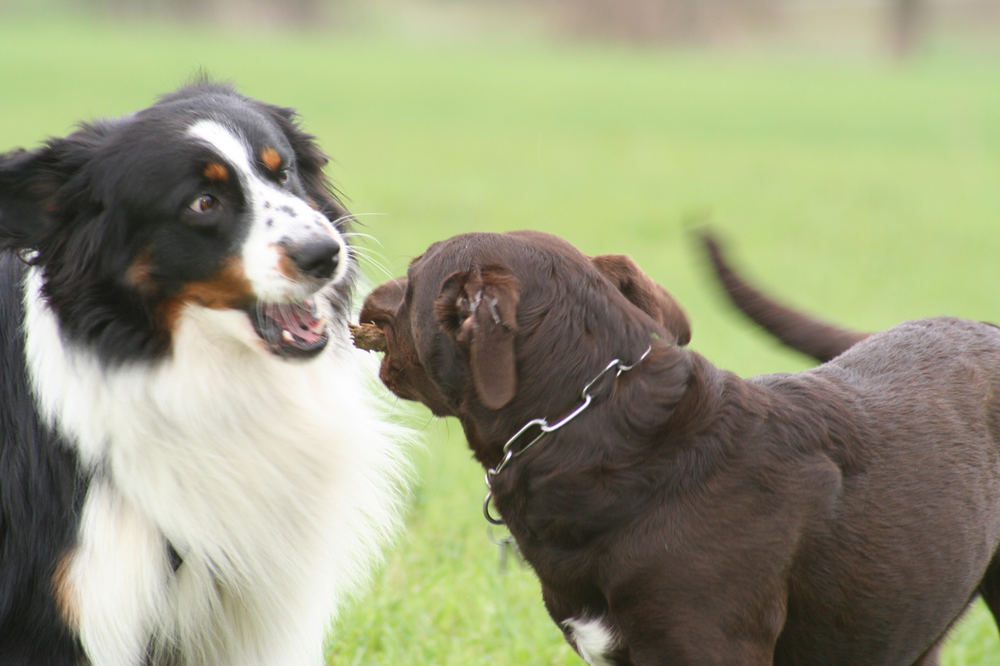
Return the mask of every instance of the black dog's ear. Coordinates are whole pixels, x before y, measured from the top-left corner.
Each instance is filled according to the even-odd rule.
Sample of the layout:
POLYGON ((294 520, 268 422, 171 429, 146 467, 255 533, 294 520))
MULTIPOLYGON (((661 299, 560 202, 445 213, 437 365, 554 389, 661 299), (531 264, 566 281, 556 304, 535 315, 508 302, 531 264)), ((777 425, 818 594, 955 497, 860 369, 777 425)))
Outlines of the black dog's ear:
POLYGON ((31 151, 20 149, 0 155, 0 247, 17 250, 38 248, 61 221, 72 219, 81 212, 92 212, 98 207, 91 198, 90 188, 86 186, 86 169, 96 150, 119 125, 120 121, 106 120, 98 122, 82 124, 78 130, 66 137, 51 139, 41 147, 31 151))
POLYGON ((264 105, 269 113, 282 130, 288 140, 295 154, 297 170, 307 195, 312 204, 340 229, 350 218, 349 212, 340 200, 339 196, 324 173, 324 167, 329 163, 329 157, 318 145, 314 136, 304 131, 299 124, 296 112, 290 108, 271 105, 264 105))
POLYGON ((625 255, 600 255, 590 258, 595 268, 611 281, 628 300, 662 325, 673 336, 675 344, 686 345, 691 339, 691 328, 684 311, 668 291, 645 274, 631 258, 625 255))
POLYGON ((44 147, 33 151, 17 150, 0 156, 0 247, 7 249, 27 249, 36 247, 51 229, 60 210, 59 192, 71 177, 75 169, 64 141, 53 141, 44 147))
POLYGON ((500 409, 515 396, 517 385, 515 354, 515 339, 518 328, 516 318, 519 295, 519 281, 505 268, 494 265, 455 273, 445 279, 434 305, 435 314, 440 324, 455 337, 458 343, 468 348, 473 382, 480 401, 489 409, 500 409))

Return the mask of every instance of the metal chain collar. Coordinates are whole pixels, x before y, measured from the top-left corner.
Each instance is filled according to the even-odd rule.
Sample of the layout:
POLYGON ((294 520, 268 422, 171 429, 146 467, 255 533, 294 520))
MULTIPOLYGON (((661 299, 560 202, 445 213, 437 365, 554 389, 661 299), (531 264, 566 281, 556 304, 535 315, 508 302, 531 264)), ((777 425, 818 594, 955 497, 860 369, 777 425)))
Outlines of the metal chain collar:
POLYGON ((581 395, 582 402, 554 424, 549 424, 545 418, 532 419, 516 432, 503 446, 501 461, 494 467, 487 470, 485 480, 488 491, 483 502, 483 512, 486 519, 493 525, 504 525, 503 520, 490 514, 490 504, 493 496, 491 480, 495 477, 515 458, 521 455, 547 434, 563 427, 590 406, 595 397, 589 391, 608 374, 613 371, 615 379, 622 374, 631 370, 644 360, 651 352, 651 344, 636 361, 629 365, 624 364, 617 358, 612 360, 594 377, 584 386, 581 395), (537 434, 521 448, 515 449, 514 444, 534 427, 538 429, 537 434))

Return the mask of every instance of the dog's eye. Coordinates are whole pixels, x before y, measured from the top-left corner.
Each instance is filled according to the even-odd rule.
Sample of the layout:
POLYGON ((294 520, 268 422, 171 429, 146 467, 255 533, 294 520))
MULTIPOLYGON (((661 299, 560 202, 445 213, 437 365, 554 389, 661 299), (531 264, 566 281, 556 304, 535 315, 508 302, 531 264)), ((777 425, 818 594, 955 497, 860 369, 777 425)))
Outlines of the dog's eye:
POLYGON ((284 185, 288 183, 291 177, 289 169, 285 168, 277 172, 276 176, 275 176, 278 183, 284 185))
POLYGON ((212 195, 208 194, 203 194, 193 201, 189 206, 191 210, 197 213, 207 213, 219 207, 220 203, 218 199, 212 195))

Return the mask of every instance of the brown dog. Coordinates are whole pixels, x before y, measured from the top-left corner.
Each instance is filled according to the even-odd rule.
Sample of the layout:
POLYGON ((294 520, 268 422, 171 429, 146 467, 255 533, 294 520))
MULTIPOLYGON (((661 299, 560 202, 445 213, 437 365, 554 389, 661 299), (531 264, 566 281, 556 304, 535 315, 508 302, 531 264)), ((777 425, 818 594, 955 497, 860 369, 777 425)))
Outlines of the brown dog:
POLYGON ((995 560, 1000 534, 1000 329, 950 318, 911 322, 866 339, 828 365, 803 373, 740 379, 681 346, 689 332, 681 309, 630 262, 616 260, 617 274, 557 238, 533 232, 461 235, 434 245, 411 263, 407 277, 381 286, 368 297, 361 318, 385 329, 388 347, 380 377, 400 397, 421 401, 437 414, 458 416, 476 458, 488 469, 494 504, 540 579, 547 609, 576 650, 591 664, 934 664, 937 644, 979 590, 995 605, 1000 591, 995 560), (639 283, 643 298, 622 286, 639 283))

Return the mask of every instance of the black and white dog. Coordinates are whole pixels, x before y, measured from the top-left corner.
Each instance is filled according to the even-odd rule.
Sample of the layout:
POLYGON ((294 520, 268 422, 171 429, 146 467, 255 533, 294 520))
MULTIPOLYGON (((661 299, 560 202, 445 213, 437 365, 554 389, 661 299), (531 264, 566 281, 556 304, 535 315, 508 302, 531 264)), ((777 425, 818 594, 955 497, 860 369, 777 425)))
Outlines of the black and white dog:
POLYGON ((322 664, 324 632, 338 604, 364 577, 396 523, 402 486, 396 432, 383 422, 363 387, 367 377, 347 334, 349 293, 358 271, 343 230, 350 216, 331 193, 322 171, 326 158, 289 110, 250 99, 221 84, 197 83, 170 94, 149 108, 121 118, 96 122, 34 150, 0 155, 0 664, 322 664))

